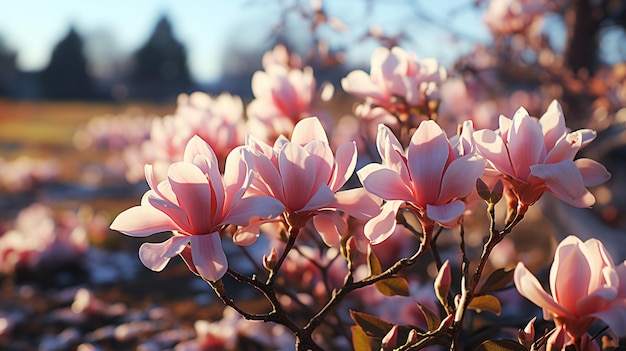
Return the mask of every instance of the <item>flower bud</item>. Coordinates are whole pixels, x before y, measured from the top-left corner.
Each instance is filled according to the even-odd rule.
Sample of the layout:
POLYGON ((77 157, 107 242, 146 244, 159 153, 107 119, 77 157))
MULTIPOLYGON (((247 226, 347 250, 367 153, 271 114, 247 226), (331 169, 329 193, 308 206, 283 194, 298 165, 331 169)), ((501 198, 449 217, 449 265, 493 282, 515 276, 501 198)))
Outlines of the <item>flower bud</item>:
POLYGON ((437 298, 444 307, 448 306, 448 294, 450 289, 451 283, 451 276, 449 260, 446 260, 441 267, 437 276, 434 282, 434 287, 437 298))
POLYGON ((272 247, 270 254, 268 255, 264 255, 263 258, 262 263, 263 261, 263 266, 266 270, 271 271, 275 268, 278 261, 278 254, 274 247, 273 249, 272 247))
POLYGON ((495 204, 499 202, 503 195, 504 190, 504 186, 502 180, 498 179, 494 185, 492 191, 491 189, 490 200, 489 198, 490 203, 491 203, 495 204))
POLYGON ((491 193, 488 186, 482 179, 478 178, 476 180, 476 189, 479 196, 480 197, 484 200, 488 202, 489 202, 491 197, 491 193))
POLYGON ((387 351, 391 351, 392 350, 396 347, 398 336, 398 326, 394 325, 390 331, 383 337, 381 344, 381 350, 387 351))
POLYGON ((518 330, 518 341, 527 348, 530 348, 531 345, 534 341, 535 334, 534 323, 536 320, 536 316, 529 321, 529 322, 523 330, 522 329, 518 330))

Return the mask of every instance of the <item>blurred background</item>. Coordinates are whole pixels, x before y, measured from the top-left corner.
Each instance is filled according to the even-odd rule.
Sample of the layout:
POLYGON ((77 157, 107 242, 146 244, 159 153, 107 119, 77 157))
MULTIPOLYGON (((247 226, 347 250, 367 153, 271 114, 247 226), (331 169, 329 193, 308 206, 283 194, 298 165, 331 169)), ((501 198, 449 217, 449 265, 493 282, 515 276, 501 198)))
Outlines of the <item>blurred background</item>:
MULTIPOLYGON (((355 121, 357 99, 342 91, 340 80, 356 68, 369 72, 371 55, 375 48, 399 46, 423 58, 434 57, 448 72, 440 88, 437 105, 440 122, 452 136, 459 122, 471 118, 477 128, 496 128, 499 114, 510 116, 522 105, 534 116, 540 116, 554 98, 561 102, 569 128, 595 128, 599 137, 582 154, 602 162, 613 175, 609 183, 592 189, 598 202, 592 211, 567 208, 546 197, 536 208, 528 228, 541 222, 543 230, 533 236, 539 249, 533 248, 529 240, 513 236, 510 258, 493 264, 512 265, 514 258, 527 260, 537 269, 548 264, 557 239, 575 231, 587 237, 602 235, 619 260, 625 259, 626 201, 626 2, 621 0, 462 0, 444 1, 410 0, 372 0, 190 1, 109 0, 105 4, 75 0, 0 0, 0 285, 0 346, 3 350, 128 349, 172 349, 183 341, 198 338, 197 320, 216 320, 222 313, 207 285, 193 276, 178 259, 160 275, 146 270, 136 257, 140 241, 107 229, 114 216, 137 203, 148 185, 130 170, 149 161, 140 145, 156 138, 154 121, 181 114, 181 106, 190 102, 178 96, 200 91, 214 97, 225 92, 240 97, 244 107, 256 98, 250 85, 254 73, 263 69, 264 54, 278 46, 287 50, 293 67, 312 66, 318 86, 327 81, 334 86, 334 97, 319 104, 339 127, 355 121)), ((248 349, 279 348, 255 340, 248 349)), ((481 246, 481 236, 472 244, 481 246)))

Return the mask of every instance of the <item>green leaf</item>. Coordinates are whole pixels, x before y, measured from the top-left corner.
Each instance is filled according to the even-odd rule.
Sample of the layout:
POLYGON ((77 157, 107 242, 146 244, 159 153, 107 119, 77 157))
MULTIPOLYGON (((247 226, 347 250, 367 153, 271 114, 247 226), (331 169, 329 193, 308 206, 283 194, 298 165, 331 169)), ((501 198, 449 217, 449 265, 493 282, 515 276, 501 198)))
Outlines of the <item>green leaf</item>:
POLYGON ((409 287, 408 283, 405 278, 397 276, 393 276, 377 282, 376 281, 375 285, 379 292, 386 296, 393 296, 397 295, 404 296, 410 296, 409 287))
POLYGON ((485 293, 502 289, 513 280, 514 273, 514 269, 508 270, 503 269, 505 268, 499 268, 490 274, 481 288, 479 293, 485 293))
POLYGON ((382 268, 379 260, 373 251, 371 247, 372 246, 368 246, 368 266, 370 273, 370 275, 377 275, 381 273, 382 273, 382 268))
POLYGON ((479 313, 483 311, 487 311, 499 316, 501 312, 501 305, 499 301, 495 296, 491 295, 483 295, 479 296, 475 296, 470 303, 467 309, 472 309, 479 313))
POLYGON ((356 325, 357 326, 351 326, 352 338, 352 343, 354 351, 377 351, 376 342, 370 338, 360 326, 356 325))
POLYGON ((477 347, 474 351, 528 351, 524 346, 513 340, 503 339, 497 340, 487 340, 477 347))
POLYGON ((437 329, 441 323, 441 319, 440 318, 437 314, 418 302, 417 304, 419 308, 422 312, 426 320, 428 329, 429 331, 433 331, 437 329))
POLYGON ((371 337, 382 338, 393 328, 393 324, 385 321, 377 317, 361 312, 350 310, 351 317, 358 326, 361 327, 366 334, 371 337))

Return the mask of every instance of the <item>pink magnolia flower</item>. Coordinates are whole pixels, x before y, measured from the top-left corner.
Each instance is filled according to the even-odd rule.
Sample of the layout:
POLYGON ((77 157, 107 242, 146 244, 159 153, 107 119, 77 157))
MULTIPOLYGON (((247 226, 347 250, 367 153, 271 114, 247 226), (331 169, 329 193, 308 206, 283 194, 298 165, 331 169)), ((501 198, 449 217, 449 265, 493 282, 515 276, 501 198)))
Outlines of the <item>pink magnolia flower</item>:
POLYGON ((474 188, 476 180, 484 171, 484 161, 481 156, 469 155, 456 157, 451 145, 440 127, 433 121, 423 121, 416 130, 406 151, 404 151, 394 134, 385 125, 380 125, 377 140, 377 147, 382 160, 382 164, 371 163, 357 172, 366 190, 386 200, 379 214, 367 223, 364 230, 366 235, 373 245, 388 239, 396 227, 396 216, 400 208, 406 208, 415 213, 424 227, 431 227, 436 222, 447 227, 455 226, 465 210, 465 205, 462 199, 471 193, 474 188))
POLYGON ((405 51, 399 47, 395 47, 390 50, 380 46, 373 53, 371 59, 371 66, 369 74, 361 70, 355 70, 342 79, 342 86, 345 91, 358 97, 366 99, 376 106, 380 106, 392 112, 396 111, 400 102, 413 107, 425 107, 429 99, 436 96, 439 84, 446 78, 446 73, 444 68, 438 65, 434 58, 420 59, 414 54, 405 51))
POLYGON ((517 198, 518 204, 518 213, 523 214, 527 208, 539 199, 544 191, 548 191, 561 200, 575 207, 589 207, 594 204, 595 198, 585 187, 599 185, 609 179, 610 175, 602 165, 588 158, 573 159, 579 150, 595 139, 596 132, 586 129, 569 132, 566 128, 561 106, 554 100, 539 120, 530 117, 524 108, 520 108, 511 119, 501 115, 499 123, 500 127, 497 131, 487 130, 476 131, 473 136, 477 152, 485 158, 491 167, 501 174, 517 198))
MULTIPOLYGON (((266 141, 273 141, 280 135, 290 135, 296 123, 304 118, 316 115, 323 119, 324 123, 328 125, 332 122, 326 115, 314 109, 313 104, 316 98, 316 81, 311 67, 306 67, 301 70, 293 68, 289 69, 281 64, 271 64, 262 71, 256 71, 252 78, 252 88, 255 98, 248 106, 247 111, 249 118, 248 122, 250 131, 256 136, 266 141)), ((322 94, 325 100, 331 98, 322 94)))
POLYGON ((525 297, 543 309, 544 319, 554 318, 557 328, 563 328, 572 339, 576 340, 585 334, 587 329, 594 320, 599 319, 606 323, 614 333, 622 336, 626 334, 626 261, 616 266, 611 256, 599 240, 591 239, 584 242, 572 235, 567 237, 558 245, 550 272, 550 285, 551 295, 544 291, 540 283, 526 268, 523 263, 518 263, 514 273, 514 279, 517 290, 525 297))
POLYGON ((221 279, 227 269, 227 260, 221 244, 221 232, 226 225, 246 226, 251 217, 257 216, 265 218, 276 216, 282 212, 283 206, 276 200, 265 197, 242 197, 252 180, 248 167, 244 159, 249 151, 241 147, 234 150, 227 157, 223 179, 219 171, 216 156, 206 142, 195 135, 188 143, 184 153, 184 161, 174 163, 169 167, 167 179, 157 184, 152 167, 146 166, 146 179, 151 189, 145 193, 140 206, 133 207, 121 213, 111 225, 111 229, 136 237, 143 237, 163 231, 173 231, 174 235, 163 243, 144 243, 139 250, 140 258, 145 266, 155 271, 161 271, 173 256, 180 254, 191 269, 206 279, 213 280, 221 279), (182 251, 191 245, 191 251, 182 251))
MULTIPOLYGON (((290 141, 281 135, 272 147, 253 137, 249 137, 246 144, 253 152, 253 161, 255 176, 250 193, 274 197, 284 204, 287 217, 293 227, 302 227, 312 216, 315 227, 327 244, 332 245, 337 243, 346 226, 345 221, 336 211, 340 210, 358 218, 366 218, 376 213, 378 206, 377 200, 361 188, 339 191, 354 172, 357 159, 355 142, 347 142, 340 145, 334 156, 330 147, 326 133, 320 121, 314 116, 302 120, 296 124, 290 141)), ((257 239, 251 236, 250 240, 257 239)))
POLYGON ((129 168, 126 175, 128 180, 134 182, 141 180, 143 176, 143 168, 139 166, 147 163, 153 165, 153 170, 158 181, 165 179, 169 165, 182 159, 186 145, 191 138, 196 135, 209 144, 222 166, 231 150, 243 143, 246 130, 246 125, 243 116, 243 104, 240 97, 224 93, 216 97, 200 92, 195 92, 190 95, 182 94, 178 97, 176 114, 153 119, 148 140, 135 147, 130 147, 125 150, 124 156, 129 168))
POLYGON ((492 33, 499 35, 507 35, 521 32, 525 30, 541 20, 542 16, 546 13, 551 10, 550 4, 543 0, 492 0, 483 16, 483 20, 492 33))

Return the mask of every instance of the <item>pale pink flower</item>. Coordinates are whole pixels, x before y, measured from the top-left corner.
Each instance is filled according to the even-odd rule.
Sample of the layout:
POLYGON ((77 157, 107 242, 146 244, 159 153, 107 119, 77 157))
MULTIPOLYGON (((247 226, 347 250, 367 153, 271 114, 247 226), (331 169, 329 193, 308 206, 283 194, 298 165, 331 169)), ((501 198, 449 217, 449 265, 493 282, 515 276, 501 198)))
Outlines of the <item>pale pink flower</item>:
POLYGON ((438 87, 446 77, 445 69, 438 64, 434 58, 420 59, 414 54, 405 51, 399 47, 395 47, 390 50, 382 46, 374 50, 371 59, 371 66, 369 74, 361 70, 350 72, 342 81, 342 86, 345 91, 358 97, 366 99, 374 105, 382 107, 393 112, 397 110, 399 105, 414 107, 425 107, 429 99, 436 99, 438 92, 438 87))
POLYGON ((270 66, 277 64, 282 66, 288 69, 300 69, 303 67, 302 58, 297 53, 289 52, 286 47, 282 44, 277 44, 272 50, 268 51, 263 55, 262 60, 262 64, 263 68, 267 70, 270 66))
POLYGON ((626 261, 616 266, 611 256, 600 241, 596 239, 591 239, 584 242, 572 235, 567 237, 558 245, 550 272, 550 285, 551 295, 544 290, 538 280, 527 269, 523 263, 518 263, 514 275, 515 284, 519 293, 543 309, 544 319, 554 318, 557 327, 563 328, 572 339, 576 340, 585 334, 587 329, 594 320, 599 319, 608 325, 612 331, 621 336, 626 335, 626 261))
POLYGON ((579 150, 595 139, 596 133, 588 128, 570 132, 566 128, 563 114, 559 104, 554 100, 539 120, 530 117, 524 108, 520 108, 511 119, 501 115, 499 122, 500 127, 497 131, 487 130, 476 131, 473 136, 477 152, 485 158, 491 167, 501 174, 518 200, 518 213, 523 214, 527 208, 539 199, 544 191, 548 191, 561 200, 575 207, 589 207, 594 204, 595 198, 585 187, 599 185, 609 179, 610 175, 602 165, 588 158, 573 159, 579 150))
POLYGON ((224 163, 227 155, 236 147, 243 143, 246 130, 246 126, 243 116, 243 104, 240 97, 224 93, 216 97, 200 92, 195 92, 190 95, 182 94, 178 97, 176 114, 153 119, 150 131, 149 138, 137 146, 131 146, 124 151, 124 156, 128 169, 126 176, 129 181, 134 182, 140 181, 143 176, 143 164, 152 164, 158 182, 166 178, 169 165, 182 159, 187 143, 195 134, 210 145, 216 155, 221 167, 224 163))
POLYGON ((542 19, 543 15, 551 10, 551 5, 544 0, 491 0, 487 9, 483 15, 483 20, 491 32, 497 35, 507 35, 522 32, 538 22, 542 19))
POLYGON ((274 197, 284 204, 288 220, 292 226, 301 227, 312 217, 315 227, 327 244, 332 245, 337 243, 346 226, 345 221, 336 211, 340 210, 358 218, 366 218, 376 212, 378 208, 377 200, 361 188, 339 191, 354 172, 357 159, 356 146, 354 142, 347 142, 340 145, 334 155, 330 147, 326 133, 320 121, 315 117, 302 119, 296 124, 290 141, 282 135, 277 139, 273 147, 251 136, 247 140, 246 144, 253 152, 253 161, 255 176, 251 189, 251 194, 260 194, 274 197))
POLYGON ((219 279, 225 274, 227 267, 227 260, 221 244, 221 233, 226 225, 246 226, 251 217, 257 216, 264 218, 273 217, 281 213, 284 207, 277 201, 266 197, 255 197, 241 198, 253 179, 244 159, 248 151, 242 148, 235 149, 228 156, 223 178, 220 173, 216 156, 206 142, 195 135, 188 143, 184 153, 184 161, 174 163, 169 167, 167 179, 157 184, 151 165, 146 166, 146 179, 151 189, 144 194, 140 205, 120 213, 110 227, 131 236, 142 237, 165 231, 173 231, 174 235, 163 243, 144 243, 139 250, 140 257, 145 266, 155 271, 161 271, 173 256, 180 254, 191 269, 206 279, 213 280, 219 279), (190 252, 182 252, 188 245, 192 246, 190 252))
MULTIPOLYGON (((248 122, 251 133, 265 141, 272 142, 280 135, 290 136, 297 121, 316 115, 322 119, 327 126, 332 121, 320 111, 315 110, 313 106, 316 98, 316 81, 311 67, 305 67, 301 69, 290 69, 278 64, 272 64, 265 68, 265 71, 256 71, 252 78, 252 90, 255 98, 248 106, 247 111, 249 118, 248 122)), ((330 99, 326 95, 324 99, 330 99)))
POLYGON ((400 208, 406 208, 415 213, 424 227, 431 227, 436 222, 447 227, 455 226, 465 210, 465 205, 462 199, 471 193, 474 188, 476 180, 484 171, 484 161, 481 156, 470 155, 455 157, 455 153, 441 128, 433 121, 423 121, 416 130, 406 151, 404 151, 394 134, 385 125, 380 125, 377 140, 377 147, 382 160, 382 164, 371 163, 357 172, 366 190, 386 200, 379 215, 373 218, 366 224, 364 232, 372 244, 377 244, 387 239, 393 232, 396 226, 396 216, 400 208))

